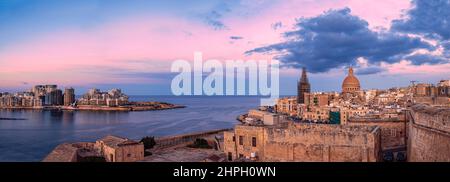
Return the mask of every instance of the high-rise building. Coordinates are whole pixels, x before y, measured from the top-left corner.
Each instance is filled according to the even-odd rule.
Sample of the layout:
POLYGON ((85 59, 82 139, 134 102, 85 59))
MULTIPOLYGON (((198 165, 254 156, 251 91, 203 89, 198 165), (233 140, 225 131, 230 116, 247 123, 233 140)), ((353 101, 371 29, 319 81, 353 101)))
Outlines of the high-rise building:
POLYGON ((63 94, 62 90, 58 89, 56 89, 56 90, 52 92, 54 97, 54 100, 53 105, 63 105, 63 94))
POLYGON ((74 103, 75 101, 75 93, 73 88, 65 88, 64 95, 64 105, 68 106, 74 103))
POLYGON ((59 89, 54 89, 56 90, 51 89, 51 91, 49 90, 51 92, 46 92, 44 96, 44 105, 50 106, 61 105, 63 104, 63 100, 62 91, 59 89))
POLYGON ((310 84, 307 77, 306 68, 303 68, 302 71, 301 79, 299 81, 297 87, 297 103, 299 104, 303 104, 305 100, 305 93, 310 93, 310 84))

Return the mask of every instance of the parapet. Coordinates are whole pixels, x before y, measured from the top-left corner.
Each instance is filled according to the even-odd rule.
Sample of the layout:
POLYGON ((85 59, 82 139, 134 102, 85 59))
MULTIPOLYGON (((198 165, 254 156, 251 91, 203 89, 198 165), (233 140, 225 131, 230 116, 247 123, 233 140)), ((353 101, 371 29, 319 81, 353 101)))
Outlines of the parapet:
POLYGON ((411 109, 415 112, 422 113, 430 115, 440 115, 446 117, 450 116, 450 107, 442 106, 432 106, 424 104, 417 104, 412 106, 411 105, 411 109))
POLYGON ((320 132, 327 133, 332 134, 330 133, 337 134, 350 134, 354 135, 359 134, 365 134, 377 132, 378 128, 377 126, 372 126, 352 125, 341 125, 321 124, 297 123, 292 123, 290 126, 296 129, 298 129, 305 132, 320 132))
POLYGON ((64 143, 57 146, 50 154, 46 156, 42 162, 76 162, 78 159, 78 155, 80 151, 81 150, 85 149, 86 150, 93 148, 93 143, 81 142, 79 143, 64 143))

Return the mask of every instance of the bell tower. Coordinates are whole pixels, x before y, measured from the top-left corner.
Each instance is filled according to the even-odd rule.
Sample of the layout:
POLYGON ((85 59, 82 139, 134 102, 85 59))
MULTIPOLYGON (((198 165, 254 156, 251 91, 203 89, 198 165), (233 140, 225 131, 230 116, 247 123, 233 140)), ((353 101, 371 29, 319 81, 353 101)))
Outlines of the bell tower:
POLYGON ((298 83, 297 88, 297 103, 299 104, 303 104, 305 102, 304 95, 306 93, 310 93, 310 84, 307 77, 307 72, 305 67, 303 67, 301 77, 298 83))

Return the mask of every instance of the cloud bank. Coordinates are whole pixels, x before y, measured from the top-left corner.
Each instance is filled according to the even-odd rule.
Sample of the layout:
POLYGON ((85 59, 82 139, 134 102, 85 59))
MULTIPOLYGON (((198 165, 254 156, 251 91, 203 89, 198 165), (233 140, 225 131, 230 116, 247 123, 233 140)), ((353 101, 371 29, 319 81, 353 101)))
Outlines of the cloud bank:
MULTIPOLYGON (((346 8, 335 10, 329 10, 320 15, 309 18, 302 18, 298 19, 293 30, 283 33, 285 40, 286 41, 261 47, 246 51, 246 54, 261 53, 266 54, 274 54, 276 59, 280 60, 284 66, 294 68, 307 67, 310 72, 317 73, 326 72, 334 68, 339 68, 351 65, 357 65, 358 58, 363 58, 367 60, 370 67, 377 67, 358 71, 361 74, 374 74, 385 70, 378 67, 383 63, 393 64, 405 60, 410 61, 412 65, 435 64, 441 64, 448 63, 448 52, 441 54, 431 54, 430 52, 436 51, 440 46, 431 43, 418 36, 411 36, 406 33, 419 33, 434 38, 438 35, 440 39, 448 38, 450 29, 445 29, 448 24, 435 27, 437 30, 431 30, 434 24, 423 26, 424 22, 434 22, 430 20, 421 20, 420 18, 429 14, 434 11, 441 11, 436 18, 438 22, 445 24, 449 16, 444 16, 450 12, 450 8, 441 8, 448 6, 449 1, 442 1, 431 3, 426 3, 429 1, 414 1, 416 7, 407 12, 410 17, 403 20, 393 20, 393 29, 376 31, 370 29, 367 21, 359 17, 352 14, 350 8, 346 8), (414 29, 415 25, 425 27, 422 29, 414 29)), ((448 42, 441 47, 447 48, 450 47, 448 42)))

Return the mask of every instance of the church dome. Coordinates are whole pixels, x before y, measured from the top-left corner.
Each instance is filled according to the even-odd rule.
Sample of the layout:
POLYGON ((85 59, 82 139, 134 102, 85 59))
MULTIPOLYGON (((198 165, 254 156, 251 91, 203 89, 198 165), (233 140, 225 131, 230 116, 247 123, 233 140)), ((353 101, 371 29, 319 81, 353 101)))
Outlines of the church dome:
POLYGON ((360 83, 356 76, 354 76, 352 67, 350 67, 349 70, 348 75, 344 80, 342 84, 342 91, 345 93, 359 91, 360 89, 360 83))

